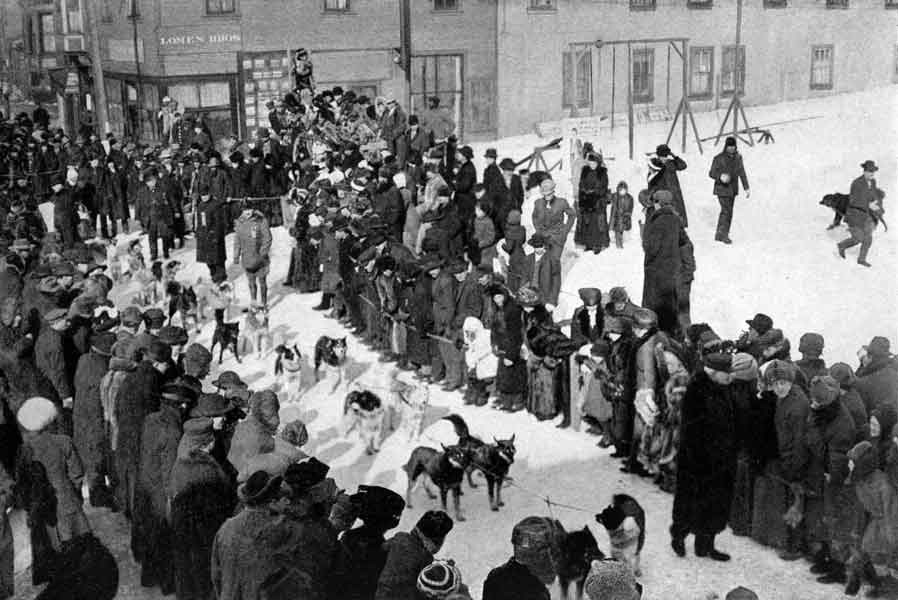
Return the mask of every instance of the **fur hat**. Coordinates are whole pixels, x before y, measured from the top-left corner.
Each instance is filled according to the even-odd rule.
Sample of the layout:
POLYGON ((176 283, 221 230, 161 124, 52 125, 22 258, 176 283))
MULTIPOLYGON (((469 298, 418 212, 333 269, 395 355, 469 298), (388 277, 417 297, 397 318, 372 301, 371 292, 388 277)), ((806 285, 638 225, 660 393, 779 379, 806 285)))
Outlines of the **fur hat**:
POLYGON ((55 404, 48 399, 41 397, 31 397, 24 402, 17 412, 17 420, 23 429, 32 432, 38 432, 43 430, 55 420, 58 415, 58 410, 55 404))
POLYGON ((649 329, 657 326, 658 322, 657 314, 652 310, 645 308, 640 308, 635 311, 634 318, 635 326, 640 328, 649 329))
POLYGON ((854 372, 848 364, 839 362, 830 366, 829 371, 830 375, 839 383, 841 389, 845 389, 853 385, 856 379, 854 372))
POLYGON ((295 494, 299 494, 324 481, 330 469, 328 465, 311 456, 308 460, 298 463, 291 464, 287 469, 284 476, 284 481, 291 489, 295 494))
POLYGON ((670 148, 667 144, 661 144, 656 147, 655 154, 660 157, 664 157, 672 155, 670 148))
POLYGON ((143 315, 143 319, 145 324, 148 329, 159 329, 163 327, 165 320, 165 315, 161 309, 153 307, 147 310, 143 315))
POLYGON ((764 375, 766 384, 771 385, 778 381, 787 381, 791 383, 795 381, 795 367, 789 362, 781 360, 773 360, 765 369, 764 375))
POLYGON ((300 420, 296 419, 286 424, 278 434, 280 438, 295 447, 302 447, 307 443, 309 436, 306 425, 300 420))
POLYGON ((196 406, 191 410, 190 415, 192 418, 203 417, 211 418, 225 415, 235 407, 233 400, 225 398, 223 395, 216 393, 209 393, 200 395, 196 406))
POLYGON ((263 469, 252 474, 245 483, 241 484, 238 488, 238 498, 244 503, 249 506, 258 506, 266 503, 276 498, 280 491, 282 478, 278 476, 271 476, 263 469))
POLYGON ((226 371, 221 373, 215 381, 211 382, 212 385, 218 388, 228 388, 237 387, 244 388, 248 386, 241 380, 238 374, 233 371, 226 371))
POLYGON ((822 335, 808 332, 802 335, 799 342, 798 350, 800 353, 818 357, 822 354, 824 346, 824 339, 822 335))
POLYGON ((516 298, 517 302, 522 306, 527 307, 534 307, 542 303, 542 297, 540 291, 531 287, 523 286, 517 291, 516 298))
POLYGON ((438 542, 444 540, 454 525, 453 521, 445 511, 429 510, 422 515, 415 526, 415 527, 423 536, 432 541, 438 542))
POLYGON ((421 570, 417 580, 417 588, 427 599, 442 599, 447 595, 458 591, 462 585, 461 574, 453 561, 439 560, 439 558, 421 570))
POLYGON ((598 288, 590 287, 578 289, 578 294, 581 300, 586 304, 596 305, 601 302, 601 292, 598 288))
POLYGON ((735 137, 730 136, 726 138, 725 143, 725 148, 730 147, 735 147, 737 146, 737 142, 735 137))
POLYGON ((674 197, 672 193, 668 190, 661 189, 654 192, 652 198, 654 202, 662 206, 672 205, 674 197))
POLYGON ((819 406, 825 406, 834 402, 839 398, 840 390, 840 386, 833 376, 815 376, 810 383, 810 398, 815 401, 819 406))
POLYGON ((611 303, 623 303, 629 301, 629 297, 627 292, 624 287, 614 287, 609 291, 610 299, 611 303))
POLYGON ((354 503, 359 507, 359 518, 363 520, 394 519, 398 522, 405 508, 405 501, 401 495, 385 487, 364 485, 359 485, 357 493, 352 496, 354 503))
POLYGON ((584 585, 584 591, 591 600, 637 600, 641 597, 631 568, 625 563, 615 560, 593 560, 584 585))
POLYGON ((887 338, 880 336, 875 336, 868 345, 864 347, 868 355, 872 358, 882 358, 890 356, 890 343, 887 338))
POLYGON ((190 374, 194 374, 204 369, 208 368, 212 361, 212 354, 206 347, 198 343, 194 343, 187 347, 184 357, 184 371, 190 374))
POLYGON ((166 362, 170 360, 172 356, 171 348, 169 345, 158 339, 153 339, 149 346, 146 358, 153 362, 166 362))
POLYGON ((875 446, 869 441, 865 440, 855 445, 847 454, 848 459, 854 463, 854 468, 850 476, 853 481, 857 481, 874 472, 878 467, 878 453, 875 446))
POLYGON ((604 317, 604 331, 608 333, 626 334, 631 328, 629 321, 621 317, 609 316, 604 317))
POLYGON ((268 422, 278 415, 280 407, 279 401, 276 393, 270 390, 264 390, 253 393, 250 399, 250 411, 253 416, 264 422, 268 422))
POLYGON ((726 373, 730 373, 732 369, 733 355, 725 353, 715 352, 707 354, 702 357, 704 367, 711 370, 726 373))
POLYGON ((161 328, 156 336, 163 342, 171 346, 180 346, 184 344, 188 341, 188 335, 185 329, 181 327, 168 325, 161 328))
POLYGON ((113 346, 116 342, 116 338, 115 334, 109 331, 93 334, 91 340, 91 349, 98 354, 105 356, 111 356, 113 346))
POLYGON ((508 213, 506 217, 506 225, 520 225, 521 223, 522 214, 520 210, 512 209, 508 213))

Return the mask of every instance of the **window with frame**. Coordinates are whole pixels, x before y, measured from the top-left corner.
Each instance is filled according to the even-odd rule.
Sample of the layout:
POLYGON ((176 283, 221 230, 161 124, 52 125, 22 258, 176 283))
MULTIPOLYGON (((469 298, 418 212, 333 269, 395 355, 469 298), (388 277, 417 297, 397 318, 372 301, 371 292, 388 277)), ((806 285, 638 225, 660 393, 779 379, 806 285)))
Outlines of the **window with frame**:
POLYGON ((533 11, 555 11, 557 8, 557 0, 528 0, 528 10, 533 11))
POLYGON ((65 0, 63 6, 63 10, 66 28, 64 33, 73 34, 83 33, 83 25, 81 8, 81 4, 80 0, 65 0))
POLYGON ((206 0, 206 11, 207 15, 219 15, 232 14, 236 12, 236 0, 206 0))
POLYGON ((811 78, 810 85, 811 89, 833 89, 834 50, 832 45, 813 46, 811 53, 811 78))
POLYGON ((632 56, 632 83, 631 91, 634 103, 651 103, 654 99, 654 48, 634 50, 632 56))
POLYGON ((348 12, 350 9, 350 0, 324 0, 324 8, 323 6, 325 12, 348 12))
POLYGON ((722 95, 730 95, 736 93, 743 93, 745 80, 745 46, 726 46, 722 48, 720 83, 720 90, 722 95))
POLYGON ((37 19, 37 26, 34 30, 33 48, 40 54, 50 54, 56 52, 55 35, 55 21, 53 13, 40 13, 37 19))
POLYGON ((428 98, 435 97, 440 99, 439 110, 447 111, 456 124, 456 135, 461 136, 463 99, 462 54, 446 54, 444 55, 420 55, 411 57, 411 105, 409 114, 418 114, 428 109, 428 98))
POLYGON ((651 10, 656 10, 656 0, 630 0, 629 4, 630 10, 638 11, 651 10))
POLYGON ((436 11, 457 11, 459 8, 459 0, 434 0, 434 4, 433 9, 436 11))
POLYGON ((562 69, 563 87, 562 102, 563 108, 587 108, 591 106, 592 96, 592 58, 591 45, 577 45, 572 50, 562 53, 562 69))
POLYGON ((706 98, 713 96, 713 65, 714 47, 691 47, 690 52, 690 96, 696 98, 706 98))
POLYGON ((764 0, 763 4, 764 8, 772 9, 779 8, 787 8, 787 0, 764 0))
POLYGON ((844 9, 849 7, 849 0, 826 0, 826 8, 844 9))
POLYGON ((713 0, 687 0, 687 8, 696 9, 709 9, 713 7, 713 0))

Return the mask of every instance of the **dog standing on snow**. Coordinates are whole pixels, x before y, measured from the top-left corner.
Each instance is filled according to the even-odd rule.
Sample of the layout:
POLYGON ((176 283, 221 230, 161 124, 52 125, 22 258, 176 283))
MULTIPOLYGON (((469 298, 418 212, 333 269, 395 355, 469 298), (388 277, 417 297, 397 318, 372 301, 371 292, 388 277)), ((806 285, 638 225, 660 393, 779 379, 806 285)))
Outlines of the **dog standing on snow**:
POLYGON ((302 382, 302 369, 303 357, 295 344, 289 348, 283 344, 279 344, 275 349, 277 356, 274 368, 274 373, 281 385, 281 389, 286 395, 286 403, 291 404, 298 401, 302 382))
POLYGON ((417 386, 398 380, 398 370, 394 370, 391 376, 390 388, 391 403, 388 409, 388 425, 391 431, 396 431, 396 420, 398 415, 400 426, 407 432, 409 441, 418 441, 423 431, 426 412, 429 405, 429 390, 427 386, 417 386))
POLYGON ((245 356, 247 353, 247 341, 251 344, 258 358, 262 358, 265 349, 271 349, 273 343, 273 339, 269 327, 269 318, 267 309, 259 305, 251 305, 246 311, 246 316, 244 326, 244 334, 242 351, 245 356))
POLYGON ((614 494, 612 503, 596 516, 596 521, 604 526, 609 534, 611 549, 611 554, 614 559, 626 563, 631 569, 636 577, 641 576, 640 557, 645 540, 645 512, 638 502, 630 496, 625 494, 614 494))
POLYGON ((349 393, 344 402, 344 417, 346 421, 346 436, 358 427, 360 436, 365 445, 366 455, 372 455, 379 452, 383 435, 384 409, 380 398, 372 392, 365 390, 354 390, 349 393))

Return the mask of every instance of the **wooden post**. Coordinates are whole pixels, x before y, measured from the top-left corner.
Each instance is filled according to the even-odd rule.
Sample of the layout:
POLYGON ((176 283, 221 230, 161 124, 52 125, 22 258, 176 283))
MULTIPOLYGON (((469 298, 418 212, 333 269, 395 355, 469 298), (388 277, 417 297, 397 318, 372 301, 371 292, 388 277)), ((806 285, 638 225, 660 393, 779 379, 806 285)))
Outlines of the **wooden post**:
POLYGON ((671 51, 671 45, 667 43, 667 60, 666 83, 666 108, 669 112, 670 102, 670 85, 671 51))
POLYGON ((628 65, 627 69, 628 77, 627 90, 628 112, 628 126, 629 148, 629 157, 632 161, 634 157, 634 122, 633 107, 632 84, 632 60, 631 43, 627 42, 627 55, 628 65))
POLYGON ((98 137, 102 138, 110 129, 102 59, 99 37, 98 25, 95 8, 97 0, 83 0, 82 9, 89 35, 89 50, 91 62, 93 81, 94 124, 98 131, 98 137))
POLYGON ((615 106, 616 78, 616 46, 612 45, 612 74, 611 103, 611 131, 613 132, 614 128, 615 106))
MULTIPOLYGON (((684 110, 687 106, 688 99, 687 78, 687 42, 683 39, 682 44, 682 99, 684 110)), ((682 152, 685 153, 686 148, 687 127, 685 109, 684 112, 682 122, 682 152)))
POLYGON ((137 4, 138 0, 131 0, 131 15, 133 38, 133 45, 137 92, 137 130, 133 136, 134 140, 138 141, 142 134, 142 125, 143 123, 142 114, 144 110, 143 85, 138 40, 138 27, 137 4))

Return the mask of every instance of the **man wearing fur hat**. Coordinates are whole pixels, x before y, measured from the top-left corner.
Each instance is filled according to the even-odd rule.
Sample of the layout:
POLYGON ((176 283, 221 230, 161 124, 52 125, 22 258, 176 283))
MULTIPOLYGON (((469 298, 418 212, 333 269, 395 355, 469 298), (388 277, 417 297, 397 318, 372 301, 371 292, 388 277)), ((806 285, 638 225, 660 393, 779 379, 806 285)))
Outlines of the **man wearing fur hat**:
POLYGON ((486 579, 483 586, 482 600, 549 600, 550 596, 547 587, 555 580, 556 570, 553 558, 559 551, 554 539, 557 534, 555 526, 549 519, 541 517, 527 517, 514 526, 512 533, 513 556, 504 564, 491 570, 486 579))
POLYGON ((898 406, 898 370, 895 360, 890 351, 890 342, 886 337, 876 336, 858 352, 861 364, 856 373, 857 380, 854 387, 860 395, 869 414, 873 410, 886 403, 898 406))
POLYGON ((419 573, 432 562, 435 554, 439 551, 453 526, 453 521, 444 511, 432 511, 425 512, 411 532, 399 532, 384 544, 387 554, 383 569, 380 575, 374 600, 416 600, 418 596, 417 582, 419 573))
POLYGON ((671 545, 678 556, 685 556, 685 538, 690 532, 695 534, 695 555, 717 561, 729 561, 731 556, 716 549, 714 539, 726 527, 732 501, 736 463, 735 430, 735 409, 733 399, 731 370, 732 355, 712 352, 704 357, 703 369, 697 373, 687 387, 681 410, 680 446, 677 456, 678 468, 671 528, 671 545))
POLYGON ((194 343, 188 346, 183 356, 183 379, 187 380, 190 386, 201 390, 203 381, 208 377, 212 360, 212 355, 206 347, 198 343, 194 343))
POLYGON ((212 565, 213 543, 220 528, 233 512, 236 500, 230 480, 210 453, 215 443, 212 419, 202 417, 187 420, 184 424, 184 432, 177 449, 177 458, 172 466, 166 489, 172 535, 172 553, 175 594, 177 599, 209 598, 213 592, 212 565))
POLYGON ((732 244, 729 235, 735 198, 738 194, 740 180, 745 190, 746 198, 750 198, 750 192, 741 154, 737 150, 737 143, 735 137, 728 137, 725 142, 724 150, 713 159, 709 173, 709 177, 715 182, 713 192, 718 198, 720 209, 715 240, 727 244, 732 244))

